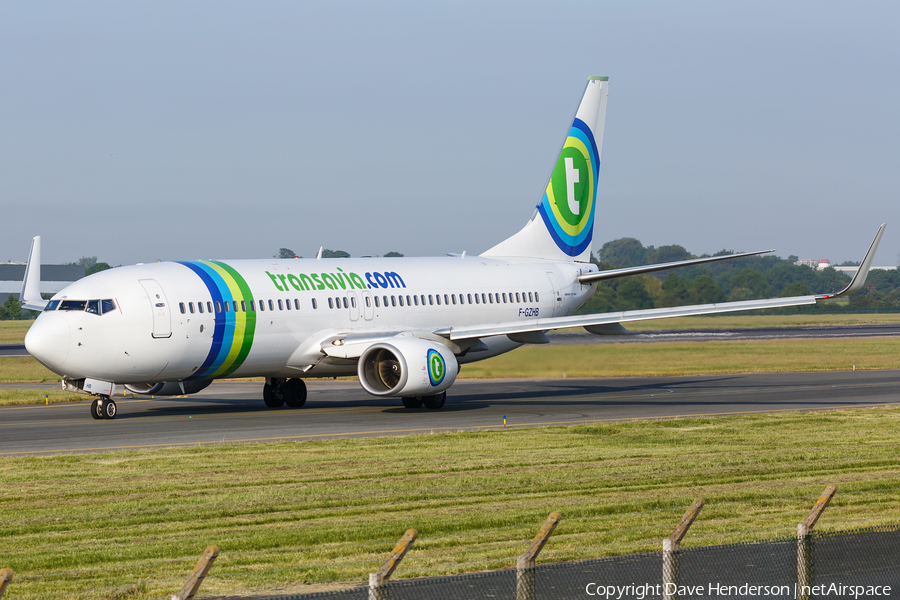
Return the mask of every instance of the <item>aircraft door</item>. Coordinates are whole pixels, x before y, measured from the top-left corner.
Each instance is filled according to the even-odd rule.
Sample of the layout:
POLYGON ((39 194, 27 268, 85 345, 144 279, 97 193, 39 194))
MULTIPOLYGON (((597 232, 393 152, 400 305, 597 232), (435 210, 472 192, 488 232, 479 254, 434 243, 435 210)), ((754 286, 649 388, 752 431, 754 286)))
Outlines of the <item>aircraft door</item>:
POLYGON ((559 283, 555 273, 551 272, 547 272, 547 275, 550 281, 551 286, 550 293, 551 294, 550 301, 552 308, 552 316, 557 316, 560 314, 562 306, 562 295, 559 283))
POLYGON ((351 291, 352 292, 348 292, 349 304, 349 310, 350 318, 351 322, 355 322, 359 320, 360 315, 360 311, 358 298, 356 293, 351 291))
POLYGON ((171 337, 172 333, 171 326, 171 315, 166 296, 158 282, 153 279, 142 279, 138 281, 142 286, 148 295, 153 317, 152 337, 158 339, 171 337))
POLYGON ((372 320, 374 316, 374 310, 373 299, 369 291, 361 291, 363 307, 363 316, 366 321, 372 320))

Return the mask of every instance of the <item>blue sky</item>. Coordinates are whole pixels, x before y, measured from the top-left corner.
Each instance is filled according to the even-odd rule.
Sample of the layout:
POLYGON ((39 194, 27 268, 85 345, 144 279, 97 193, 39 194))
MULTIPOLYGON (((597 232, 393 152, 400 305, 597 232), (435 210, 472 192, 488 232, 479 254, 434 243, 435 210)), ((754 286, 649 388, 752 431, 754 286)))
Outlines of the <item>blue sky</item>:
POLYGON ((8 2, 0 4, 0 196, 5 211, 0 260, 25 260, 32 235, 43 235, 44 262, 67 262, 88 254, 114 264, 173 259, 268 257, 284 245, 309 258, 321 246, 361 255, 400 251, 409 256, 482 251, 521 228, 537 202, 589 75, 610 76, 610 95, 600 179, 594 246, 619 237, 636 237, 646 245, 681 244, 694 253, 777 248, 779 255, 859 261, 880 223, 890 223, 875 263, 895 265, 900 251, 900 117, 900 46, 896 34, 900 5, 887 2, 612 2, 370 3, 218 2, 8 2))

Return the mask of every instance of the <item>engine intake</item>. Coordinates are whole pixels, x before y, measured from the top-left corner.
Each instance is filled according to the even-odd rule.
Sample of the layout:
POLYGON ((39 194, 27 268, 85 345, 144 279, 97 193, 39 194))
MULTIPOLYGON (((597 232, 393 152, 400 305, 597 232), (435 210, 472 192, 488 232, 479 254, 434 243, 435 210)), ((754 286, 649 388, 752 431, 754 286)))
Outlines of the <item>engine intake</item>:
POLYGON ((399 338, 388 342, 379 342, 368 347, 361 355, 358 364, 358 375, 361 385, 368 393, 378 396, 414 396, 433 395, 449 388, 455 380, 460 368, 455 356, 448 348, 438 343, 415 338, 399 338))

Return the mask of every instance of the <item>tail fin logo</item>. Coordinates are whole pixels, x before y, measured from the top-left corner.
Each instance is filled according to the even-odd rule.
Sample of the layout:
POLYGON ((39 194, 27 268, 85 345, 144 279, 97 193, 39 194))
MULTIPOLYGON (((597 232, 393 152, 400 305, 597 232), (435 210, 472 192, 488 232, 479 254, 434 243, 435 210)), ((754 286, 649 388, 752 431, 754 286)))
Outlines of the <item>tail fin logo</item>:
POLYGON ((599 153, 592 132, 584 122, 576 118, 565 142, 538 209, 549 232, 560 249, 569 256, 578 256, 589 246, 592 237, 596 192, 596 186, 599 164, 599 153))

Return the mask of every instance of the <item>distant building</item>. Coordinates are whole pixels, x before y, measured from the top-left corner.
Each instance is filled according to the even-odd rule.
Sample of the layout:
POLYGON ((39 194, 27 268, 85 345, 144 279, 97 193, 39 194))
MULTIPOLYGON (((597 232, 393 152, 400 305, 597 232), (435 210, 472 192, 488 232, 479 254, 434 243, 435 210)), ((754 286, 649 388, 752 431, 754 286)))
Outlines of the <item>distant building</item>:
MULTIPOLYGON (((73 282, 85 276, 85 268, 80 265, 41 265, 41 283, 40 290, 42 294, 55 294, 73 282)), ((5 302, 10 294, 18 296, 21 291, 26 268, 26 263, 0 263, 0 303, 5 302)))
MULTIPOLYGON (((797 265, 804 265, 819 270, 823 270, 826 268, 831 267, 837 271, 852 276, 858 271, 859 266, 835 266, 831 264, 830 259, 801 259, 793 263, 797 265)), ((870 270, 893 270, 899 268, 895 266, 872 266, 870 270)))

